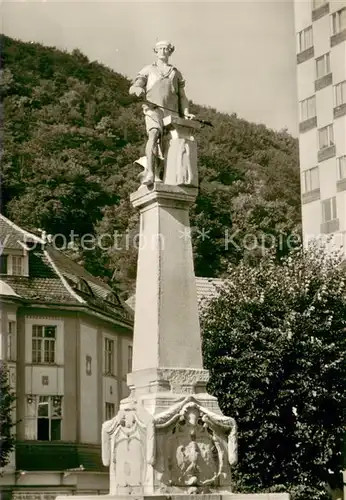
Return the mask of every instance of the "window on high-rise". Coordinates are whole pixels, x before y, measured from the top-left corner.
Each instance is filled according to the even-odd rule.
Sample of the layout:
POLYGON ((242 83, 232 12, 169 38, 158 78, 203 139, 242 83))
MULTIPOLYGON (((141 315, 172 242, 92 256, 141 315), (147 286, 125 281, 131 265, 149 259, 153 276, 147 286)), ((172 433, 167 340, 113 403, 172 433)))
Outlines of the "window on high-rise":
POLYGON ((307 170, 302 173, 302 192, 305 193, 310 192, 314 190, 319 188, 319 171, 318 167, 314 167, 312 168, 307 170))
POLYGON ((327 3, 328 0, 313 0, 312 4, 312 8, 315 9, 326 3, 327 3))
POLYGON ((330 67, 330 53, 327 53, 322 56, 316 59, 316 79, 322 78, 323 77, 327 75, 331 72, 330 67))
POLYGON ((334 95, 335 107, 339 106, 343 104, 346 104, 346 80, 334 86, 334 95))
POLYGON ((329 147, 333 145, 334 145, 334 134, 333 125, 331 124, 329 125, 324 127, 318 130, 319 144, 319 149, 321 149, 329 147))
POLYGON ((56 339, 56 326, 33 325, 32 330, 32 363, 36 364, 45 363, 55 363, 56 339))
POLYGON ((331 221, 337 219, 336 197, 332 197, 321 202, 322 212, 322 221, 323 223, 331 221))
POLYGON ((333 35, 334 35, 341 32, 341 31, 346 30, 346 7, 345 7, 332 14, 332 31, 333 35))
POLYGON ((303 30, 298 33, 298 52, 302 52, 313 46, 313 33, 312 26, 309 26, 309 27, 303 30))
POLYGON ((316 100, 315 96, 312 96, 300 102, 300 120, 303 121, 312 118, 316 116, 316 100))
POLYGON ((338 180, 346 179, 346 155, 340 156, 342 157, 337 158, 337 172, 338 180))

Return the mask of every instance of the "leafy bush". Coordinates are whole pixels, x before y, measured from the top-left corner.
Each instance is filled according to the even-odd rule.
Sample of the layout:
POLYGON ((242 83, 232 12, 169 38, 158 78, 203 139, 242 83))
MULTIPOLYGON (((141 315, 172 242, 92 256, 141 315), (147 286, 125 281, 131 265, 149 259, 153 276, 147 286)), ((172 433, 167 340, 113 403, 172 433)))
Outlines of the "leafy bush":
POLYGON ((280 488, 290 491, 295 500, 329 499, 327 489, 335 490, 342 487, 341 471, 343 467, 342 447, 344 431, 343 411, 345 407, 346 371, 345 355, 346 349, 346 278, 340 255, 329 255, 317 247, 306 250, 298 249, 278 264, 272 256, 265 257, 257 267, 250 267, 243 263, 231 269, 220 293, 202 313, 204 362, 211 373, 210 390, 218 398, 223 412, 234 417, 239 424, 239 462, 233 473, 237 486, 242 491, 270 491, 280 488))

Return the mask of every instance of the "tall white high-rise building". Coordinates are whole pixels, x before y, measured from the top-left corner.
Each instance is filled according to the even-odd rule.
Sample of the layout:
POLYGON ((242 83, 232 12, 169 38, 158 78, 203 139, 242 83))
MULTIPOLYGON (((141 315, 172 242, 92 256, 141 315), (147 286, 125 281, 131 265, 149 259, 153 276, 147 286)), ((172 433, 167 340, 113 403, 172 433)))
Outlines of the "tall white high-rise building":
POLYGON ((297 80, 300 118, 299 135, 302 205, 303 236, 305 245, 313 238, 325 236, 327 240, 332 235, 333 246, 346 248, 346 0, 327 1, 323 0, 294 0, 297 49, 297 80))

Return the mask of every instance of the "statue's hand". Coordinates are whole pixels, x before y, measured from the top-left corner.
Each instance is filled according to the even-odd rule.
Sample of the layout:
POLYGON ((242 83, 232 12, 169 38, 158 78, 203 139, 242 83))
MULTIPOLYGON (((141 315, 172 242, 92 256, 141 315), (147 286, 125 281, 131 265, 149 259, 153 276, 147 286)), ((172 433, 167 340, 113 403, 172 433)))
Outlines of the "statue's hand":
POLYGON ((193 120, 195 117, 195 115, 191 113, 185 111, 184 114, 184 118, 188 119, 189 120, 193 120))
POLYGON ((138 97, 139 97, 145 93, 145 91, 142 87, 136 86, 131 86, 129 90, 129 92, 131 95, 134 94, 138 97))

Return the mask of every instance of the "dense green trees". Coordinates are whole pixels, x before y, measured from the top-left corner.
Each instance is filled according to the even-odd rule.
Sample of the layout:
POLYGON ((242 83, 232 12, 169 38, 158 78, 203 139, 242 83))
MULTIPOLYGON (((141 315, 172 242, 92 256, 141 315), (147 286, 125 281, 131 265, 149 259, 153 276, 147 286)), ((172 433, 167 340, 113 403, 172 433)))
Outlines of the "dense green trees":
POLYGON ((234 476, 240 491, 290 491, 294 500, 320 500, 330 498, 328 491, 342 488, 343 449, 346 372, 345 356, 346 348, 346 277, 338 256, 328 256, 316 247, 310 251, 296 250, 278 264, 272 256, 267 256, 254 268, 244 263, 232 268, 219 295, 203 313, 203 345, 205 365, 211 372, 210 390, 218 399, 223 412, 237 419, 239 429, 239 460, 234 476))
POLYGON ((2 361, 0 361, 0 468, 5 467, 9 461, 11 452, 14 448, 15 440, 13 433, 13 429, 12 410, 14 405, 15 397, 10 387, 8 380, 8 373, 6 364, 2 361))
MULTIPOLYGON (((116 231, 126 236, 126 230, 135 230, 138 216, 128 202, 129 194, 138 186, 136 178, 139 171, 132 162, 144 153, 145 133, 140 102, 128 95, 129 80, 100 64, 90 61, 77 50, 69 54, 33 43, 25 43, 3 36, 1 94, 3 101, 3 132, 5 149, 2 160, 2 210, 13 220, 30 228, 40 228, 54 234, 60 233, 68 236, 72 230, 81 236, 87 232, 97 236, 116 231)), ((194 254, 197 275, 221 276, 230 262, 238 263, 249 251, 244 249, 243 236, 250 233, 262 239, 264 234, 272 234, 271 242, 283 235, 299 230, 300 202, 297 141, 284 132, 277 133, 266 128, 214 110, 192 104, 191 109, 200 117, 213 122, 214 128, 205 127, 198 133, 200 182, 200 193, 192 211, 194 254), (224 243, 230 234, 238 245, 224 243)), ((90 270, 109 280, 113 277, 127 287, 133 284, 136 262, 134 245, 114 245, 108 237, 108 248, 73 252, 90 270)), ((287 247, 283 244, 277 254, 285 253, 287 247)))

